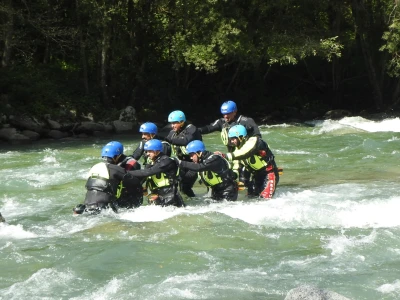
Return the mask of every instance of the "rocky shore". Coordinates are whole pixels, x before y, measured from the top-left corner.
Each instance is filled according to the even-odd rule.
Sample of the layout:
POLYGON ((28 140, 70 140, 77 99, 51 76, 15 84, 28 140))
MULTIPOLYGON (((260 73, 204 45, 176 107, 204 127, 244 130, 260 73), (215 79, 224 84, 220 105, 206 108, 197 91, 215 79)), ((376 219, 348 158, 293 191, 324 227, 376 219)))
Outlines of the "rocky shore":
MULTIPOLYGON (((133 107, 129 106, 121 111, 118 119, 111 121, 96 121, 90 116, 78 117, 72 112, 65 112, 59 120, 54 120, 50 114, 46 115, 39 119, 26 114, 8 114, 0 113, 0 144, 20 145, 29 144, 37 140, 46 139, 58 140, 66 138, 86 138, 92 136, 104 136, 109 135, 137 133, 140 122, 137 120, 136 111, 133 107)), ((293 109, 285 113, 275 114, 273 113, 261 118, 255 119, 258 124, 277 124, 281 123, 298 124, 314 119, 339 119, 353 115, 349 110, 331 110, 320 116, 314 112, 309 112, 306 114, 299 112, 295 113, 293 109)), ((393 112, 389 113, 369 114, 360 113, 360 116, 372 120, 382 120, 386 118, 390 118, 399 117, 398 113, 393 112)), ((168 124, 157 124, 162 127, 168 124)), ((200 126, 206 124, 199 124, 200 126)))

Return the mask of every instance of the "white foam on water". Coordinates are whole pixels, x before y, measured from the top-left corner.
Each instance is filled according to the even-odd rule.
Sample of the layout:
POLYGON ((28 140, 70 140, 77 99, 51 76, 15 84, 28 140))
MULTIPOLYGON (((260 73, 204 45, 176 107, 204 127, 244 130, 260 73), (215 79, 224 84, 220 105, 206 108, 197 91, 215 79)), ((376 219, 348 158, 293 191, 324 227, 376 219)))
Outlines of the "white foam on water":
POLYGON ((399 297, 400 295, 400 279, 398 279, 393 282, 384 284, 375 289, 383 294, 388 294, 392 293, 398 296, 396 297, 399 297))
POLYGON ((360 117, 346 117, 339 120, 322 120, 308 122, 315 125, 316 129, 313 130, 313 134, 321 134, 329 132, 338 131, 345 133, 358 132, 362 131, 369 132, 400 132, 400 118, 386 119, 379 121, 373 121, 360 117))
POLYGON ((1 294, 6 299, 30 299, 34 298, 39 299, 43 299, 44 295, 50 299, 60 295, 53 294, 57 291, 68 289, 70 289, 70 283, 74 281, 75 275, 71 271, 67 270, 62 272, 54 269, 49 269, 45 268, 39 270, 32 274, 29 278, 24 281, 16 283, 7 288, 0 290, 1 294))
MULTIPOLYGON (((377 238, 377 234, 374 229, 369 235, 365 236, 346 236, 345 231, 342 231, 341 235, 331 237, 327 239, 327 243, 325 246, 326 248, 331 250, 331 254, 334 256, 338 256, 342 255, 347 252, 349 252, 355 249, 358 250, 363 247, 374 243, 377 238)), ((366 258, 360 257, 358 258, 362 261, 366 258)))
POLYGON ((0 223, 0 238, 9 240, 12 239, 23 239, 36 238, 37 236, 36 234, 31 232, 24 229, 22 225, 12 225, 5 223, 0 223))

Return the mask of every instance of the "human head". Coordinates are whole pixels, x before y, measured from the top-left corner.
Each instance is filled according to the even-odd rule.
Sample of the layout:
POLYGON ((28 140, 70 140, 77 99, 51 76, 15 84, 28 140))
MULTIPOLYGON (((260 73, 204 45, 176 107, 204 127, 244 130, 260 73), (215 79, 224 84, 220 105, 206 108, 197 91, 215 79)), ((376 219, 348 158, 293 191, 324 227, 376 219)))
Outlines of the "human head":
POLYGON ((189 154, 193 162, 198 163, 201 157, 203 151, 204 152, 206 150, 203 142, 199 140, 195 140, 191 142, 186 146, 186 150, 189 154))
POLYGON ((156 139, 152 139, 148 141, 147 141, 144 146, 144 150, 145 150, 147 155, 151 160, 155 160, 155 158, 159 155, 163 148, 162 143, 160 140, 156 139))
POLYGON ((119 157, 123 154, 124 148, 122 144, 120 142, 116 141, 112 141, 108 143, 102 148, 101 155, 104 160, 109 163, 116 164, 118 161, 119 157))
POLYGON ((183 126, 186 121, 186 117, 184 113, 182 111, 178 110, 171 112, 168 117, 168 122, 171 123, 172 129, 172 130, 177 131, 183 126))
POLYGON ((228 132, 228 137, 231 143, 237 147, 241 147, 240 146, 242 142, 245 138, 247 136, 247 132, 246 128, 242 125, 236 125, 232 127, 231 127, 228 132))
POLYGON ((154 137, 157 133, 158 130, 156 125, 155 124, 150 122, 145 122, 147 123, 143 123, 140 127, 138 131, 142 133, 142 139, 148 141, 154 138, 154 137))
POLYGON ((235 102, 230 100, 225 102, 221 105, 221 113, 223 116, 226 122, 229 122, 233 120, 237 112, 237 106, 235 102))

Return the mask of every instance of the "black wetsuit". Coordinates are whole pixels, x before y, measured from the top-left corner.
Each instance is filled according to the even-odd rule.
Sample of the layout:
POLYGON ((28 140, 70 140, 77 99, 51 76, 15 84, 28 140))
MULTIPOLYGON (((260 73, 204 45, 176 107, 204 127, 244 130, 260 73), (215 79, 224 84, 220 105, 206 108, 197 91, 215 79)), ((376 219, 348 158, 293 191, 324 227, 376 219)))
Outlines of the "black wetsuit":
POLYGON ((272 198, 279 180, 279 172, 273 154, 268 145, 265 141, 258 137, 253 136, 244 140, 242 145, 241 145, 232 152, 227 154, 228 160, 240 160, 244 165, 247 171, 252 175, 250 180, 244 181, 245 185, 248 189, 248 196, 258 196, 269 199, 272 198))
POLYGON ((177 175, 178 167, 174 160, 161 152, 153 163, 154 164, 148 164, 145 169, 132 171, 128 171, 124 179, 124 185, 129 183, 131 180, 147 178, 147 184, 151 192, 155 198, 151 199, 154 204, 164 206, 173 205, 178 207, 185 206, 182 198, 178 191, 178 179, 177 175))
MULTIPOLYGON (((131 157, 138 161, 144 154, 144 145, 147 141, 143 139, 142 139, 139 144, 137 148, 134 151, 131 157)), ((168 156, 171 156, 172 152, 171 146, 168 142, 164 141, 162 141, 164 139, 156 135, 153 139, 157 139, 161 140, 162 142, 163 148, 162 152, 168 156)), ((147 164, 147 157, 145 157, 144 162, 144 164, 147 164)))
POLYGON ((115 206, 117 198, 117 194, 119 189, 120 184, 124 177, 126 173, 125 169, 119 166, 103 162, 96 165, 104 164, 108 171, 109 179, 96 173, 90 174, 85 186, 87 190, 85 198, 84 204, 87 210, 101 208, 99 209, 106 208, 110 205, 115 210, 116 210, 115 206))
POLYGON ((212 190, 211 197, 214 200, 224 200, 233 201, 237 200, 238 194, 238 189, 237 182, 235 181, 233 172, 230 168, 229 163, 222 157, 207 151, 203 151, 199 163, 181 161, 179 167, 183 169, 188 169, 196 172, 200 172, 202 182, 212 190))
MULTIPOLYGON (((133 180, 128 183, 123 183, 123 188, 121 194, 116 203, 118 207, 125 208, 130 208, 139 207, 143 202, 143 194, 142 181, 138 180, 133 180)), ((135 159, 124 155, 121 155, 119 164, 117 165, 123 167, 126 171, 133 170, 140 170, 141 166, 139 162, 135 159)))
MULTIPOLYGON (((247 132, 247 136, 251 137, 252 136, 257 136, 261 137, 261 134, 259 128, 255 122, 252 118, 240 115, 232 121, 228 122, 223 118, 221 118, 208 125, 204 126, 199 129, 202 134, 206 134, 218 131, 222 132, 222 131, 226 130, 226 135, 230 128, 236 125, 242 125, 246 128, 247 132)), ((232 152, 235 148, 227 143, 228 152, 232 152)))
MULTIPOLYGON (((183 128, 178 132, 171 130, 167 137, 164 139, 171 144, 174 153, 180 160, 185 161, 191 161, 190 157, 185 148, 189 143, 195 140, 199 140, 202 141, 202 137, 200 132, 197 127, 191 124, 185 124, 183 128)), ((189 170, 184 171, 180 172, 180 179, 181 191, 190 197, 194 197, 195 195, 192 188, 197 179, 197 173, 189 170)))

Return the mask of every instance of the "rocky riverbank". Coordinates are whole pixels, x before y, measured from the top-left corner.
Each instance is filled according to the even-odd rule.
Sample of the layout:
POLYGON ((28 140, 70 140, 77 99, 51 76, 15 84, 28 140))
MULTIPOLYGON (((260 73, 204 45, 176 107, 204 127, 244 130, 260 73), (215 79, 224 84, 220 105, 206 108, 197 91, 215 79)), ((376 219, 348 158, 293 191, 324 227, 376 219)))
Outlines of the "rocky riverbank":
MULTIPOLYGON (((137 119, 136 111, 133 107, 129 106, 121 111, 118 119, 111 121, 95 121, 91 116, 79 117, 72 112, 66 112, 59 120, 54 120, 50 114, 46 115, 39 119, 26 114, 8 114, 0 113, 0 144, 22 145, 31 143, 38 140, 45 139, 59 140, 66 138, 86 138, 92 136, 101 136, 121 134, 137 134, 140 123, 137 119)), ((314 119, 339 119, 353 115, 349 110, 331 110, 320 116, 314 112, 309 112, 305 114, 302 112, 295 112, 292 110, 286 113, 272 113, 264 117, 256 119, 257 124, 278 124, 282 123, 295 124, 301 124, 306 121, 314 119)), ((381 120, 387 118, 399 117, 399 113, 391 112, 390 113, 368 114, 361 113, 360 116, 372 120, 381 120)), ((168 124, 157 124, 162 127, 168 124)), ((201 126, 206 124, 196 124, 201 126)))

